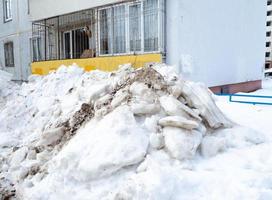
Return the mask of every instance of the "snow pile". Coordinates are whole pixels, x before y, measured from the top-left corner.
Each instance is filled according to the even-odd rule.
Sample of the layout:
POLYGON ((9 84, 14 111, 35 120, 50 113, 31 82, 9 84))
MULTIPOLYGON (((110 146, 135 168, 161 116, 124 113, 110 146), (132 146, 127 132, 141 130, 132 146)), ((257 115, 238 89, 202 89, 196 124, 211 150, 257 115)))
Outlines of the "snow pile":
POLYGON ((256 133, 233 124, 217 107, 209 90, 203 84, 185 81, 175 73, 171 67, 163 65, 150 66, 135 70, 129 65, 124 65, 117 72, 109 73, 99 71, 85 72, 76 66, 62 67, 45 77, 31 76, 28 84, 23 84, 17 96, 9 101, 0 113, 0 191, 2 198, 15 197, 23 199, 181 199, 182 194, 177 192, 178 188, 186 187, 182 178, 179 174, 180 170, 192 170, 188 162, 203 156, 209 158, 227 150, 228 148, 241 147, 262 143, 263 139, 256 133), (238 136, 239 131, 244 134, 238 136))
POLYGON ((0 111, 5 104, 9 99, 13 97, 10 97, 16 95, 16 90, 17 92, 18 86, 16 84, 11 81, 12 77, 12 74, 9 73, 2 70, 0 70, 0 111))
POLYGON ((2 70, 0 70, 0 88, 2 88, 3 89, 6 83, 10 81, 12 77, 12 74, 9 73, 2 70))

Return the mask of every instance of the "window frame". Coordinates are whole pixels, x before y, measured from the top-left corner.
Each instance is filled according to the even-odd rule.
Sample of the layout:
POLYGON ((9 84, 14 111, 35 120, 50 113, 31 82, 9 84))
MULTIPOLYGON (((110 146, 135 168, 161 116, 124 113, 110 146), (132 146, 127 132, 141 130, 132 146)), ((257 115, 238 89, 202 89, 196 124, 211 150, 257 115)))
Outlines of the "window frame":
MULTIPOLYGON (((158 22, 157 27, 157 34, 158 40, 157 44, 158 46, 158 50, 156 51, 157 50, 146 51, 145 49, 146 47, 144 42, 144 48, 143 46, 144 50, 143 49, 144 53, 148 53, 159 52, 160 46, 161 35, 160 34, 160 24, 162 23, 162 19, 160 15, 160 7, 161 1, 159 0, 157 0, 157 17, 158 19, 157 24, 158 22)), ((143 23, 145 27, 145 16, 144 3, 148 0, 144 0, 143 2, 142 0, 143 8, 143 23)), ((145 35, 143 35, 143 40, 145 40, 145 35)), ((145 31, 144 26, 143 28, 144 30, 142 31, 145 31)), ((152 9, 151 10, 152 12, 152 9)))
POLYGON ((35 37, 31 39, 32 53, 32 58, 34 62, 36 62, 42 60, 42 55, 41 51, 42 43, 42 38, 40 37, 35 37), (34 51, 35 53, 36 59, 34 59, 34 51))
POLYGON ((111 7, 111 20, 112 30, 111 28, 112 32, 112 42, 111 40, 112 44, 111 46, 112 48, 112 54, 115 55, 123 55, 127 54, 127 48, 128 44, 127 37, 128 30, 127 21, 127 16, 126 18, 127 12, 127 4, 117 4, 111 7), (124 6, 125 14, 124 12, 125 20, 124 18, 125 24, 125 52, 121 53, 114 53, 115 50, 114 43, 115 36, 114 31, 115 30, 114 27, 115 23, 114 18, 115 15, 114 8, 120 7, 124 6))
MULTIPOLYGON (((164 26, 164 13, 163 15, 161 6, 163 5, 163 0, 158 0, 157 4, 158 20, 158 25, 157 23, 158 29, 157 35, 158 37, 158 49, 154 51, 145 51, 144 46, 144 1, 146 0, 138 0, 136 1, 117 4, 110 6, 100 7, 102 8, 97 9, 97 15, 98 23, 97 28, 97 33, 98 49, 97 47, 98 56, 104 57, 111 56, 129 55, 146 54, 163 53, 165 47, 164 44, 165 37, 164 26), (101 34, 100 21, 100 12, 101 10, 110 9, 111 13, 111 26, 113 26, 113 8, 118 6, 122 6, 124 4, 126 13, 125 14, 125 21, 126 48, 126 52, 124 53, 114 53, 113 48, 113 37, 111 41, 111 43, 110 48, 111 46, 110 53, 106 54, 101 53, 101 37, 100 32, 101 34), (140 3, 141 9, 140 19, 141 21, 141 50, 139 51, 131 51, 130 45, 129 28, 129 10, 130 6, 136 5, 140 3)), ((113 32, 113 28, 111 28, 112 33, 113 32)))
MULTIPOLYGON (((101 38, 100 36, 101 30, 100 19, 101 21, 100 11, 110 9, 110 25, 111 27, 113 23, 112 14, 113 16, 112 11, 112 6, 106 6, 108 7, 103 7, 99 9, 97 9, 97 20, 98 18, 97 25, 97 40, 98 46, 97 51, 99 56, 111 56, 115 55, 113 53, 113 44, 109 45, 109 53, 107 54, 101 53, 101 38)), ((114 34, 111 32, 113 32, 112 27, 110 30, 112 36, 114 34)), ((113 38, 111 38, 110 42, 112 43, 113 38)))
POLYGON ((3 17, 4 23, 6 23, 12 21, 12 0, 2 0, 3 6, 3 17))
POLYGON ((64 58, 62 59, 73 59, 73 49, 72 34, 72 30, 67 30, 69 31, 63 31, 62 34, 62 42, 63 50, 62 48, 63 53, 62 57, 64 58), (70 52, 69 51, 70 58, 66 58, 66 53, 65 55, 66 51, 65 53, 66 49, 66 46, 65 41, 66 43, 65 38, 65 34, 69 34, 69 38, 70 52))
POLYGON ((128 22, 127 41, 128 39, 127 46, 127 52, 130 54, 143 54, 144 52, 144 42, 143 38, 144 34, 143 14, 143 5, 142 1, 135 1, 137 2, 132 2, 128 3, 127 9, 128 17, 127 24, 128 22), (140 51, 131 51, 130 40, 130 8, 131 6, 135 6, 136 5, 140 5, 140 51))
MULTIPOLYGON (((62 34, 62 46, 63 50, 62 48, 63 53, 62 57, 65 59, 80 59, 75 57, 77 56, 74 56, 74 51, 76 47, 75 43, 76 45, 75 39, 77 38, 73 38, 73 33, 74 35, 76 31, 84 29, 84 27, 80 26, 79 27, 67 30, 68 31, 63 31, 62 34), (69 33, 70 35, 69 41, 70 45, 70 58, 66 58, 65 53, 65 47, 66 49, 65 40, 65 34, 66 34, 69 33)), ((88 44, 90 47, 90 42, 88 39, 88 44)))
POLYGON ((6 68, 15 67, 15 63, 14 50, 14 45, 13 41, 8 41, 4 43, 4 50, 5 66, 6 68), (12 49, 9 49, 10 48, 12 49))

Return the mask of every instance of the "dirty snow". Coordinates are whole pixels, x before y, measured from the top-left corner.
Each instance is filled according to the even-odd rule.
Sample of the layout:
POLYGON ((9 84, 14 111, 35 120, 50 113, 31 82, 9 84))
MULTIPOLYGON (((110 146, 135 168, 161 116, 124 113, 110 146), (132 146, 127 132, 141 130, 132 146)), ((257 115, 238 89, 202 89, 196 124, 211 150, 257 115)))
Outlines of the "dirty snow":
MULTIPOLYGON (((258 106, 229 103, 226 97, 216 97, 216 103, 226 116, 235 123, 231 129, 228 122, 225 127, 217 123, 212 128, 202 121, 207 110, 200 110, 199 100, 192 102, 181 96, 181 78, 168 66, 161 65, 153 67, 160 73, 148 70, 139 75, 128 65, 123 66, 120 70, 114 73, 95 71, 84 73, 83 70, 74 65, 69 67, 63 66, 45 77, 31 76, 28 83, 21 86, 12 85, 1 89, 0 95, 4 102, 0 108, 0 199, 6 197, 21 199, 43 200, 80 199, 149 199, 206 200, 215 199, 238 200, 243 199, 272 200, 272 138, 270 124, 272 106, 258 106), (194 110, 189 108, 195 102, 194 110)), ((263 90, 257 91, 255 94, 272 95, 272 81, 266 79, 263 90)), ((208 104, 214 104, 207 98, 208 104)))

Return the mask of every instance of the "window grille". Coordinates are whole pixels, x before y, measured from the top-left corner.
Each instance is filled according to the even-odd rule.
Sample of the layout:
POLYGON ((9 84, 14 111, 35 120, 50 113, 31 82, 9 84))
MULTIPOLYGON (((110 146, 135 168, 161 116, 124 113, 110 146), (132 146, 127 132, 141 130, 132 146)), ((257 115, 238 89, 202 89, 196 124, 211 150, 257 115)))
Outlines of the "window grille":
POLYGON ((100 54, 110 54, 112 53, 111 49, 112 51, 112 28, 111 23, 112 25, 111 18, 112 13, 110 8, 106 8, 108 9, 103 9, 99 11, 99 26, 100 50, 100 54))
POLYGON ((141 51, 141 36, 142 32, 141 21, 142 17, 141 16, 141 4, 137 3, 129 6, 129 36, 130 48, 130 52, 137 52, 141 51))
POLYGON ((143 53, 154 52, 158 52, 163 49, 164 49, 163 44, 164 43, 159 40, 163 41, 164 34, 159 31, 165 31, 159 27, 163 27, 163 14, 159 15, 159 13, 164 11, 159 9, 159 6, 162 6, 161 0, 145 0, 134 3, 128 3, 99 10, 99 17, 100 31, 98 35, 100 39, 100 55, 109 54, 124 54, 140 52, 143 53), (111 40, 110 34, 114 35, 113 36, 113 43, 111 40), (113 51, 110 50, 113 48, 113 51))
POLYGON ((42 60, 41 49, 41 38, 39 37, 35 37, 37 38, 32 38, 32 47, 33 45, 32 51, 33 61, 37 61, 42 60))
POLYGON ((32 35, 33 61, 39 61, 59 59, 88 58, 98 56, 135 54, 154 53, 163 53, 164 49, 164 5, 163 0, 140 0, 138 1, 128 1, 124 3, 115 4, 111 6, 85 10, 74 13, 34 22, 32 28, 32 35))
POLYGON ((36 22, 32 24, 32 36, 31 40, 32 50, 32 60, 35 61, 39 61, 46 60, 46 53, 47 49, 45 44, 47 43, 45 35, 46 35, 46 29, 45 20, 41 20, 43 21, 36 22))
POLYGON ((156 51, 158 50, 158 0, 147 0, 145 1, 144 2, 144 50, 145 52, 156 51))
POLYGON ((5 66, 8 67, 12 67, 16 66, 14 64, 14 55, 13 42, 8 42, 4 44, 4 48, 5 60, 5 66))
POLYGON ((125 5, 120 5, 122 6, 117 6, 113 7, 113 53, 116 54, 122 53, 126 53, 126 18, 125 5))

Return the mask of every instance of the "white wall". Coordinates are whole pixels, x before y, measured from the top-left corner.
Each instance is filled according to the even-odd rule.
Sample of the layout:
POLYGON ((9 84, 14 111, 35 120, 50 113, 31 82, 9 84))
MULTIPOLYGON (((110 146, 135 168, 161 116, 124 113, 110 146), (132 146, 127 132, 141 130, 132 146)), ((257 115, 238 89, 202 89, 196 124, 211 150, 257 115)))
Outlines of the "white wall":
POLYGON ((197 81, 205 82, 208 86, 214 86, 248 81, 253 80, 258 80, 262 78, 262 72, 264 65, 265 56, 266 6, 266 0, 166 0, 167 4, 166 8, 167 16, 167 48, 166 46, 167 55, 166 60, 168 64, 175 65, 179 71, 183 73, 185 77, 197 81))
POLYGON ((5 70, 13 74, 13 80, 26 80, 30 73, 30 60, 31 62, 30 53, 30 49, 31 27, 31 23, 28 15, 28 11, 27 0, 12 0, 12 21, 4 23, 2 11, 3 11, 3 5, 0 1, 0 67, 4 67, 4 71, 5 70), (14 57, 15 67, 5 67, 4 47, 4 43, 8 42, 13 41, 14 51, 14 57))
POLYGON ((29 0, 30 2, 31 19, 34 21, 38 20, 52 17, 69 13, 86 9, 100 6, 108 4, 120 2, 125 0, 29 0))

